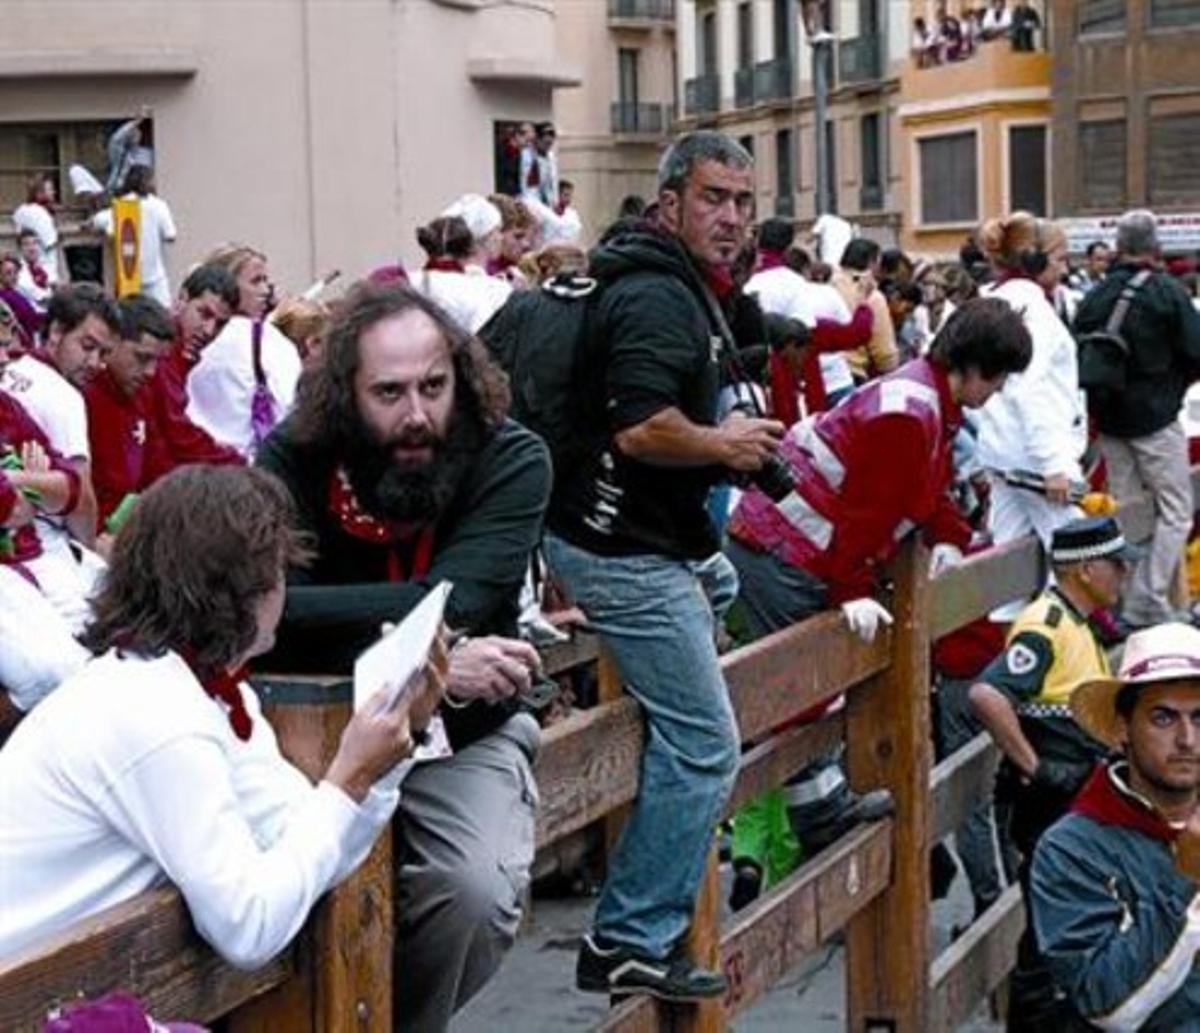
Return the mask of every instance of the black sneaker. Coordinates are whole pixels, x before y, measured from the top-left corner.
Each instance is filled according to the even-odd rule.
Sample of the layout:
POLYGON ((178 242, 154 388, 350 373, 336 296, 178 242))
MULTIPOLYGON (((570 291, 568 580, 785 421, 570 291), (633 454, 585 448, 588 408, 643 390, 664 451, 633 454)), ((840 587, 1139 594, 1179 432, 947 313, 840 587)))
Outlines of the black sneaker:
POLYGON ((647 993, 664 1000, 681 1002, 707 999, 723 995, 728 987, 722 973, 701 968, 679 951, 664 960, 657 960, 623 946, 600 946, 594 933, 584 935, 577 961, 576 983, 579 990, 617 995, 647 993))
POLYGON ((758 898, 761 892, 764 872, 756 862, 746 859, 738 859, 734 864, 734 876, 729 901, 730 910, 739 911, 758 898))

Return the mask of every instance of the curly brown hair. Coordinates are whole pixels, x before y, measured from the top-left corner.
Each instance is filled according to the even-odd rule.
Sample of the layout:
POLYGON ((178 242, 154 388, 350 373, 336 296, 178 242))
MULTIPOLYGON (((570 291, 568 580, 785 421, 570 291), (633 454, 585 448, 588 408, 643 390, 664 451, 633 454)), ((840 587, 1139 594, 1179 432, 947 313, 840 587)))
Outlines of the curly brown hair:
POLYGON ((357 418, 354 382, 360 363, 360 341, 364 333, 379 322, 415 309, 431 318, 448 344, 455 373, 455 411, 474 420, 490 434, 504 422, 511 401, 507 375, 489 356, 483 344, 462 328, 437 305, 409 286, 398 284, 383 285, 360 282, 342 299, 325 333, 324 362, 301 377, 293 417, 296 440, 306 444, 320 444, 337 453, 351 447, 356 440, 357 418))
POLYGON ((286 488, 274 475, 252 467, 195 465, 176 470, 144 492, 116 539, 108 570, 92 603, 93 617, 81 640, 97 655, 114 647, 156 657, 168 650, 188 653, 200 668, 221 670, 245 654, 256 638, 255 603, 275 586, 288 565, 305 564, 312 556, 295 529, 294 505, 286 488))

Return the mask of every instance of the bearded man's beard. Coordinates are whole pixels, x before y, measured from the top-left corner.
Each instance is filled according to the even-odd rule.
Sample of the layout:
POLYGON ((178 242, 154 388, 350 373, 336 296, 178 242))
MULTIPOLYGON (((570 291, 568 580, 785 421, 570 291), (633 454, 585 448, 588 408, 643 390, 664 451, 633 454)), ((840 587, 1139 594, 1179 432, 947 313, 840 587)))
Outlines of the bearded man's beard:
POLYGON ((487 436, 484 426, 473 416, 454 411, 444 439, 427 429, 381 439, 374 431, 357 420, 345 464, 354 492, 360 503, 371 515, 399 524, 417 526, 435 523, 449 506, 466 473, 476 461, 487 436), (396 447, 429 448, 433 458, 420 464, 403 463, 393 454, 396 447))

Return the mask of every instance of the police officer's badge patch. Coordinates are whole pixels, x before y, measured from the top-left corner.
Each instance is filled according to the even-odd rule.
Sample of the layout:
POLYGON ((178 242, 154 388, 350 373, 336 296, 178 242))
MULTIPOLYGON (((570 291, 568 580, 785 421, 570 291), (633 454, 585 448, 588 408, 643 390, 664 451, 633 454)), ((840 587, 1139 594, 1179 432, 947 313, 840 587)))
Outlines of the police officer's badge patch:
POLYGON ((1036 669, 1039 663, 1039 659, 1036 653, 1026 645, 1019 643, 1014 643, 1009 647, 1006 657, 1006 665, 1011 674, 1018 677, 1028 675, 1036 669))

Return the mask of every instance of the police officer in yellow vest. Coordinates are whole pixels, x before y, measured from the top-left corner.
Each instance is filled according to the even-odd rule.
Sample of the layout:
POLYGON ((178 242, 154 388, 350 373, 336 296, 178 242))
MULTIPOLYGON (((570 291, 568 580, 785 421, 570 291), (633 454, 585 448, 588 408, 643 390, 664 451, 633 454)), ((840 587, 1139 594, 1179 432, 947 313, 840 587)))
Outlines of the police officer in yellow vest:
MULTIPOLYGON (((1073 520, 1053 533, 1050 558, 1056 583, 1023 610, 1009 631, 1006 649, 984 670, 970 692, 971 704, 1004 755, 997 786, 997 802, 1009 804, 1011 839, 1022 855, 1018 871, 1028 909, 1028 877, 1034 847, 1044 831, 1066 813, 1071 800, 1107 749, 1075 723, 1068 704, 1073 689, 1082 682, 1110 675, 1109 661, 1087 618, 1097 609, 1116 607, 1125 575, 1136 554, 1111 516, 1073 520)), ((1008 1031, 1053 1029, 1059 1018, 1057 997, 1036 948, 1028 919, 1011 985, 1008 1031)))

